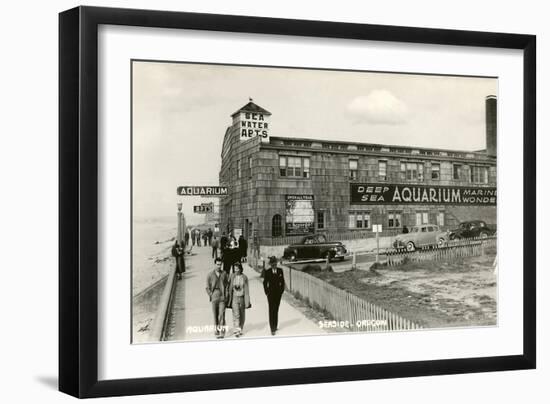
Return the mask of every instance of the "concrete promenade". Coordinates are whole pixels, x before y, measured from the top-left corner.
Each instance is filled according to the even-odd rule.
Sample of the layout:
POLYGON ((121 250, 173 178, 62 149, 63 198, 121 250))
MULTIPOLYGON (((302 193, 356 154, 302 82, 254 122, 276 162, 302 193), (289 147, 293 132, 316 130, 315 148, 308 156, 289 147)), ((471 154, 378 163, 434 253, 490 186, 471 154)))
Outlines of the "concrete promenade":
MULTIPOLYGON (((183 340, 208 340, 215 339, 213 331, 209 330, 209 326, 213 326, 212 311, 208 296, 205 290, 207 273, 215 267, 211 255, 212 247, 200 247, 194 246, 191 255, 186 255, 186 271, 182 280, 177 281, 171 319, 169 326, 168 339, 172 341, 183 340)), ((249 279, 250 298, 252 307, 246 310, 246 319, 242 338, 272 337, 269 329, 268 310, 268 304, 263 288, 262 279, 259 274, 246 264, 243 264, 244 272, 249 279)), ((286 302, 283 296, 279 311, 279 329, 276 336, 316 335, 325 333, 315 322, 307 318, 303 313, 286 302)), ((229 328, 225 338, 233 338, 232 309, 226 309, 226 324, 229 328)))

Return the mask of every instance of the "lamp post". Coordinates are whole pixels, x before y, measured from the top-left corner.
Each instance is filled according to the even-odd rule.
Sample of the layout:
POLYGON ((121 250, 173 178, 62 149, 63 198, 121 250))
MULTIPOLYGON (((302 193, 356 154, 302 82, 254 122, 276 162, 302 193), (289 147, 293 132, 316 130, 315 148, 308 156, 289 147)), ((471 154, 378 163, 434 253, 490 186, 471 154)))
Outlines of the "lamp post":
POLYGON ((183 206, 182 202, 178 202, 177 205, 178 212, 177 215, 178 224, 177 229, 177 240, 179 245, 183 244, 182 243, 182 206, 183 206))

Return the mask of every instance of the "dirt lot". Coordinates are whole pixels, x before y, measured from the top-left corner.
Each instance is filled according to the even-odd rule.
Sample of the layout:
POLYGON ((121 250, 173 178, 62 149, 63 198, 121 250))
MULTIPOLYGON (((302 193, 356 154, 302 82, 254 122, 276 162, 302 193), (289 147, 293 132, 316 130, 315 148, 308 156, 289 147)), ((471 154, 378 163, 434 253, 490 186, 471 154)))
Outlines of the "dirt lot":
POLYGON ((496 325, 497 279, 493 265, 495 255, 487 255, 482 257, 465 258, 447 263, 427 261, 416 263, 410 262, 398 267, 382 267, 374 271, 352 270, 338 273, 318 272, 312 274, 384 308, 427 328, 433 328, 480 325, 496 325))

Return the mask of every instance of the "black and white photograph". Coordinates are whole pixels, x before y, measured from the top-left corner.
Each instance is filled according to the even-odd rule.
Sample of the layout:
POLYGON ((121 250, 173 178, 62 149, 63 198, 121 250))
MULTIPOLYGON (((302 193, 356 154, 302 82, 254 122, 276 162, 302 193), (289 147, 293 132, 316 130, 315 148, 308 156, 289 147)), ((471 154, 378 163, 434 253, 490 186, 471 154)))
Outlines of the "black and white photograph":
POLYGON ((342 333, 426 332, 431 329, 498 327, 497 186, 497 151, 498 77, 493 77, 219 64, 137 59, 131 61, 131 204, 132 236, 131 295, 132 344, 327 335, 342 333))
POLYGON ((550 280, 544 253, 549 242, 550 158, 549 115, 550 26, 543 2, 462 2, 454 7, 436 0, 377 2, 235 1, 112 0, 41 2, 6 2, 3 30, 2 97, 4 101, 2 148, 2 337, 3 403, 68 403, 78 399, 107 399, 113 403, 338 403, 350 397, 363 402, 462 404, 544 401, 550 372, 549 328, 550 280))

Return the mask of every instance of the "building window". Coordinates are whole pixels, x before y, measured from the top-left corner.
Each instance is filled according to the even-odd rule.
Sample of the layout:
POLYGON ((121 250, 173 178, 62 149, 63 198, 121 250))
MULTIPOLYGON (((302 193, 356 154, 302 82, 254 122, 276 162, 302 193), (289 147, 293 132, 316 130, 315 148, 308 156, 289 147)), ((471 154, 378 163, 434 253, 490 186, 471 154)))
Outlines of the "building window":
POLYGON ((303 178, 310 178, 310 159, 308 158, 304 158, 302 159, 303 165, 303 178))
POLYGON ((378 174, 379 180, 384 181, 388 180, 387 179, 387 162, 385 161, 378 161, 378 174))
POLYGON ((280 175, 281 177, 285 177, 286 176, 287 158, 284 156, 280 156, 279 159, 280 175))
POLYGON ((388 215, 388 227, 391 228, 397 228, 401 227, 401 213, 397 212, 389 212, 388 215))
POLYGON ((420 225, 425 224, 429 222, 429 217, 428 212, 417 212, 416 215, 416 225, 420 225))
POLYGON ((444 220, 445 215, 444 212, 439 212, 437 215, 437 223, 439 226, 443 226, 445 225, 444 220))
POLYGON ((241 179, 241 160, 237 160, 237 178, 241 179))
POLYGON ((488 171, 487 167, 473 166, 471 169, 471 182, 476 183, 481 183, 485 184, 488 183, 488 171))
POLYGON ((304 178, 310 178, 310 161, 309 157, 302 157, 280 156, 279 159, 280 175, 281 177, 304 178))
POLYGON ((453 180, 457 180, 456 181, 460 180, 460 165, 458 164, 453 164, 453 180))
POLYGON ((325 227, 325 215, 324 211, 318 211, 317 214, 317 228, 320 229, 324 229, 325 227))
POLYGON ((466 182, 470 182, 471 180, 471 173, 470 166, 466 165, 457 164, 453 164, 453 180, 458 181, 466 182))
POLYGON ((370 228, 371 223, 370 222, 370 212, 364 211, 349 211, 349 216, 348 227, 351 229, 365 229, 370 228))
POLYGON ((249 178, 252 178, 252 157, 248 157, 248 164, 249 174, 249 178))
POLYGON ((434 180, 440 180, 440 164, 438 163, 432 163, 431 170, 431 179, 434 180))
POLYGON ((466 165, 463 165, 462 168, 462 176, 461 180, 465 182, 470 182, 471 180, 471 173, 470 166, 466 165))
POLYGON ((355 228, 355 212, 351 212, 351 210, 348 214, 348 227, 351 229, 355 228))
POLYGON ((272 221, 272 236, 274 237, 278 237, 282 236, 282 220, 281 215, 277 214, 273 216, 272 221))
POLYGON ((400 169, 400 174, 401 180, 408 181, 424 181, 424 167, 423 163, 409 162, 401 162, 400 169))
POLYGON ((350 159, 349 162, 349 179, 351 180, 355 180, 357 179, 358 161, 359 160, 350 159))

